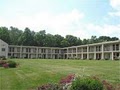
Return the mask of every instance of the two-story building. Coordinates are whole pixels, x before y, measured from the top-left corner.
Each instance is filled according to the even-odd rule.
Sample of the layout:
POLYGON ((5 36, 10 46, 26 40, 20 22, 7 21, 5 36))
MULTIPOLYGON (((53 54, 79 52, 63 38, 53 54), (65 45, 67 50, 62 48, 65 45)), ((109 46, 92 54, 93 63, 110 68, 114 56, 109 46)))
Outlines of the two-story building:
POLYGON ((67 47, 62 48, 56 47, 46 47, 30 46, 21 46, 13 45, 9 45, 3 41, 1 39, 0 41, 0 56, 5 56, 7 58, 34 58, 51 59, 85 59, 98 60, 102 60, 100 59, 105 60, 103 59, 110 60, 119 59, 120 57, 120 40, 115 41, 111 41, 98 43, 83 45, 67 47))

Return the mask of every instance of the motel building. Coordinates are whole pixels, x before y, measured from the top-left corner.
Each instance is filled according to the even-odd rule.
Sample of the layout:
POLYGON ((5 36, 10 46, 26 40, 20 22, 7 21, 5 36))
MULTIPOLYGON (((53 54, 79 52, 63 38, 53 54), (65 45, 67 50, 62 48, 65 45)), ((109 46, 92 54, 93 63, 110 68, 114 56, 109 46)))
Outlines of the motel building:
POLYGON ((115 60, 120 59, 120 40, 114 41, 110 41, 98 43, 83 45, 67 47, 63 48, 55 47, 45 47, 29 46, 23 46, 13 45, 9 45, 5 42, 0 39, 0 57, 4 57, 3 56, 7 58, 27 58, 32 59, 36 58, 47 59, 77 59, 81 60, 83 59, 87 60, 85 59, 92 60, 115 60))

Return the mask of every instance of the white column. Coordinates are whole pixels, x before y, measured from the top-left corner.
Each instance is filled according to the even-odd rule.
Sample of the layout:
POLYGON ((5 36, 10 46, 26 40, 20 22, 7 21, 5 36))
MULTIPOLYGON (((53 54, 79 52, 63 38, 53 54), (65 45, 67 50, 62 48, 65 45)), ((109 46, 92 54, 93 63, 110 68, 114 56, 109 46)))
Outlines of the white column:
POLYGON ((78 60, 78 53, 77 52, 78 48, 76 46, 76 57, 78 60))
POLYGON ((46 59, 48 59, 48 48, 45 48, 46 53, 45 51, 46 59))
POLYGON ((104 57, 104 45, 102 43, 102 51, 101 49, 102 53, 102 58, 101 58, 103 61, 104 57))
POLYGON ((74 48, 70 48, 72 49, 71 56, 71 58, 74 59, 73 55, 74 51, 74 48))
POLYGON ((51 51, 50 56, 51 54, 50 58, 52 59, 52 47, 51 49, 50 53, 51 51))
POLYGON ((89 59, 89 46, 87 46, 87 59, 89 59))
POLYGON ((67 54, 66 52, 67 58, 68 60, 68 47, 67 49, 67 54))
POLYGON ((96 46, 94 46, 94 60, 96 60, 96 46))
POLYGON ((20 58, 22 58, 22 46, 20 46, 20 58))
POLYGON ((112 60, 114 60, 113 50, 112 52, 112 56, 111 54, 112 60))
POLYGON ((94 53, 94 60, 96 60, 96 53, 94 53))
POLYGON ((83 59, 83 46, 81 49, 81 59, 83 59))
POLYGON ((113 51, 113 44, 111 44, 110 47, 110 51, 113 51))

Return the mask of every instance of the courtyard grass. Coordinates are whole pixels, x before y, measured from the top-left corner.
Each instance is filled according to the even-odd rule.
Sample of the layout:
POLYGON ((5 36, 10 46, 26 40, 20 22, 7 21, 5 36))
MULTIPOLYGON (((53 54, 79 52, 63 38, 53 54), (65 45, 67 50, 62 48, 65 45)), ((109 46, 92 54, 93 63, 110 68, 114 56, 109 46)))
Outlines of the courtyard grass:
POLYGON ((43 84, 50 83, 55 83, 59 82, 60 79, 65 76, 69 74, 87 75, 87 76, 92 75, 97 76, 101 79, 103 79, 108 81, 111 83, 116 84, 120 83, 120 61, 102 60, 76 60, 52 59, 54 60, 50 59, 12 59, 12 60, 17 62, 20 65, 16 68, 10 68, 6 69, 2 67, 0 67, 0 90, 27 90, 34 89, 39 86, 43 84))

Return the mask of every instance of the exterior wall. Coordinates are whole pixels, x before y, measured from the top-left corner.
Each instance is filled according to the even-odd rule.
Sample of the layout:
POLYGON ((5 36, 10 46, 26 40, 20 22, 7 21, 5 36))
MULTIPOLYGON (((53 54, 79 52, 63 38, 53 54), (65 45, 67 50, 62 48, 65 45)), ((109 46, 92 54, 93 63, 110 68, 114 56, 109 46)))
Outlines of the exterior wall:
POLYGON ((1 40, 0 41, 0 50, 1 50, 4 46, 5 50, 6 48, 5 52, 2 52, 0 51, 0 56, 1 55, 3 55, 10 58, 12 57, 15 58, 34 58, 51 59, 81 59, 102 60, 100 59, 112 60, 120 58, 120 40, 116 41, 112 41, 99 43, 84 45, 68 47, 63 48, 51 47, 44 47, 28 46, 23 46, 9 45, 1 40))
POLYGON ((8 44, 3 41, 0 39, 0 58, 2 56, 8 58, 8 44))
POLYGON ((116 41, 112 41, 99 43, 93 44, 92 44, 77 46, 67 47, 66 50, 67 50, 66 54, 68 59, 75 59, 73 58, 82 59, 93 59, 97 60, 95 59, 99 60, 103 59, 110 60, 119 59, 120 55, 120 40, 116 41))
POLYGON ((60 48, 56 48, 46 47, 42 47, 28 46, 23 46, 9 45, 9 49, 8 54, 9 58, 39 58, 46 59, 44 58, 48 59, 52 59, 51 58, 56 59, 63 58, 60 56, 63 56, 61 51, 63 50, 60 48))

